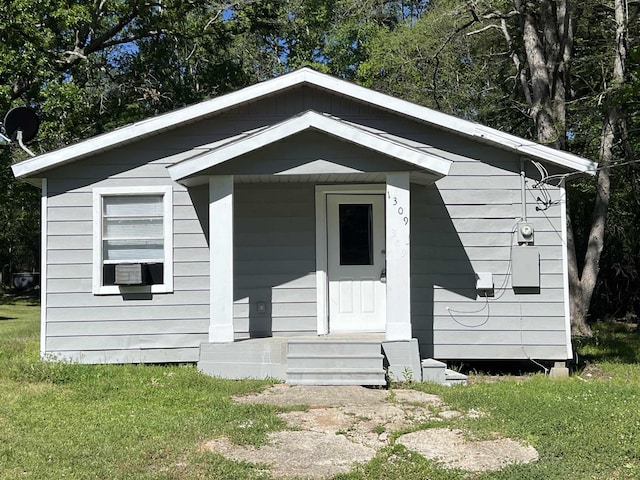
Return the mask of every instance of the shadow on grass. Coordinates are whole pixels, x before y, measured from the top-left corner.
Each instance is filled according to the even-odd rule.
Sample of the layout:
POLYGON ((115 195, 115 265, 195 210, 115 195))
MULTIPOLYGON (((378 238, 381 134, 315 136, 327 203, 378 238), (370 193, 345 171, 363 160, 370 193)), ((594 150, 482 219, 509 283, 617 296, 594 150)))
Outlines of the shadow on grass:
POLYGON ((18 318, 16 315, 12 315, 16 309, 11 307, 35 307, 40 306, 40 300, 39 291, 33 291, 31 292, 18 294, 0 293, 0 321, 14 320, 18 318), (3 306, 8 308, 2 308, 3 306))
POLYGON ((16 294, 12 293, 0 293, 0 305, 16 305, 20 304, 26 306, 40 306, 40 294, 39 290, 33 290, 25 293, 16 294))
POLYGON ((581 369, 591 363, 603 362, 622 363, 640 363, 640 327, 636 324, 609 320, 595 323, 592 327, 593 337, 574 337, 573 342, 576 355, 576 368, 581 369))
POLYGON ((448 362, 448 368, 469 375, 500 376, 526 376, 538 373, 544 372, 544 368, 547 368, 551 365, 543 365, 539 363, 528 360, 503 360, 499 361, 480 361, 448 362))

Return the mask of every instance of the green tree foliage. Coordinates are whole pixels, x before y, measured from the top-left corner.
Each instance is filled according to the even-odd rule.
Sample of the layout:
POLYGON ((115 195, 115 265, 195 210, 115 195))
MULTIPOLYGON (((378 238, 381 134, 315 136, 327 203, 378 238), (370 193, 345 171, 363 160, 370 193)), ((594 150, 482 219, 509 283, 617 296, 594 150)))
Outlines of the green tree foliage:
MULTIPOLYGON (((236 89, 272 75, 279 60, 264 45, 264 40, 278 22, 283 3, 265 1, 213 2, 202 0, 94 0, 6 0, 0 4, 0 113, 19 105, 28 105, 37 110, 42 121, 39 136, 29 147, 36 153, 49 151, 143 118, 193 103, 204 98, 236 89)), ((0 158, 1 184, 0 207, 1 211, 0 268, 10 263, 16 268, 38 269, 39 239, 29 233, 38 231, 39 192, 37 188, 14 180, 9 169, 11 162, 27 157, 21 150, 4 146, 0 158)))
POLYGON ((39 224, 39 209, 34 207, 39 205, 40 193, 36 187, 20 182, 15 182, 10 168, 11 162, 9 149, 1 148, 0 154, 0 271, 3 282, 7 283, 11 280, 8 274, 15 271, 30 270, 39 264, 40 243, 39 224))
MULTIPOLYGON (((550 19, 559 19, 562 2, 534 2, 498 0, 459 1, 455 0, 433 0, 416 20, 401 22, 393 29, 379 29, 370 39, 367 56, 357 67, 357 78, 367 85, 443 111, 474 120, 529 138, 537 138, 594 160, 603 159, 603 122, 616 110, 615 140, 610 153, 612 163, 637 160, 635 136, 638 106, 638 19, 637 4, 625 4, 629 30, 616 38, 617 23, 613 1, 590 0, 585 2, 567 2, 566 22, 550 26, 550 19), (532 115, 538 104, 530 98, 538 80, 533 79, 533 59, 525 47, 527 21, 538 28, 528 35, 537 34, 541 54, 546 56, 545 73, 553 80, 547 101, 555 123, 556 137, 541 135, 537 120, 532 115), (613 73, 617 55, 621 50, 618 41, 623 41, 627 67, 624 81, 617 80, 613 73), (566 59, 557 54, 567 41, 571 57, 566 59), (553 41, 560 28, 570 30, 561 42, 553 41)), ((604 249, 600 262, 600 273, 594 296, 592 314, 599 316, 609 313, 621 315, 638 311, 640 292, 638 208, 638 167, 633 163, 625 167, 612 169, 610 207, 604 249)), ((573 183, 570 192, 578 265, 582 272, 588 249, 593 248, 592 218, 596 184, 586 180, 573 183)))

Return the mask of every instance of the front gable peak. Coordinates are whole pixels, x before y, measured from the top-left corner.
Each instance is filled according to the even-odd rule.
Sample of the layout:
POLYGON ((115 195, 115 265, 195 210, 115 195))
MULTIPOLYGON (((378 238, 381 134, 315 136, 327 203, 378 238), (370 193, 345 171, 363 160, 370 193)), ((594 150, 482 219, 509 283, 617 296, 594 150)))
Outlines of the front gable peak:
MULTIPOLYGON (((207 170, 212 174, 212 169, 246 155, 305 132, 317 132, 332 138, 401 162, 413 170, 426 172, 435 179, 443 177, 449 172, 451 161, 428 152, 428 146, 414 142, 410 144, 398 137, 393 136, 385 132, 373 130, 332 116, 314 111, 307 111, 273 125, 238 135, 232 139, 227 139, 208 146, 208 151, 197 156, 187 159, 168 168, 169 173, 174 181, 182 182, 190 177, 201 175, 207 170)), ((314 162, 321 161, 319 156, 314 162)), ((321 156, 323 152, 316 152, 321 156)))

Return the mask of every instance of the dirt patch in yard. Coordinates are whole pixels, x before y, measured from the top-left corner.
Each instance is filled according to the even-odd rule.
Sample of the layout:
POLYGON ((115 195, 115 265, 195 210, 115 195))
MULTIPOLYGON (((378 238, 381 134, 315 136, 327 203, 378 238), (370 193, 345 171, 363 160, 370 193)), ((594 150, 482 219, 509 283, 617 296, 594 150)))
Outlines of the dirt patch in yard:
MULTIPOLYGON (((384 390, 350 386, 333 387, 276 385, 260 393, 234 398, 237 402, 268 404, 283 406, 307 405, 309 409, 279 414, 294 431, 273 432, 269 435, 267 445, 258 448, 235 445, 225 438, 214 439, 202 444, 201 449, 219 453, 230 459, 263 464, 273 478, 299 478, 322 479, 350 471, 355 463, 366 463, 374 457, 378 449, 390 444, 392 432, 413 428, 426 422, 455 418, 463 415, 474 416, 479 412, 459 412, 448 408, 438 396, 412 390, 384 390)), ((537 452, 531 447, 509 439, 499 438, 488 441, 477 441, 466 438, 462 431, 443 428, 429 428, 400 436, 394 441, 440 464, 446 468, 456 468, 472 471, 497 470, 514 463, 527 463, 537 460, 537 452)))

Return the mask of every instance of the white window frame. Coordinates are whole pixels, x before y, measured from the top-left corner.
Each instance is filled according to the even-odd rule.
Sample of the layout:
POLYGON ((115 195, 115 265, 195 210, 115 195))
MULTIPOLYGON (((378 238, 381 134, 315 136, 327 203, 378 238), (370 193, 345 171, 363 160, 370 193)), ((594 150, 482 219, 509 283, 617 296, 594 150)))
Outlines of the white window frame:
POLYGON ((140 187, 102 187, 93 189, 93 294, 98 295, 113 295, 129 292, 173 293, 173 190, 171 186, 152 186, 140 187), (162 195, 163 199, 164 260, 163 271, 163 283, 143 286, 131 286, 103 285, 103 196, 146 196, 148 195, 162 195))

